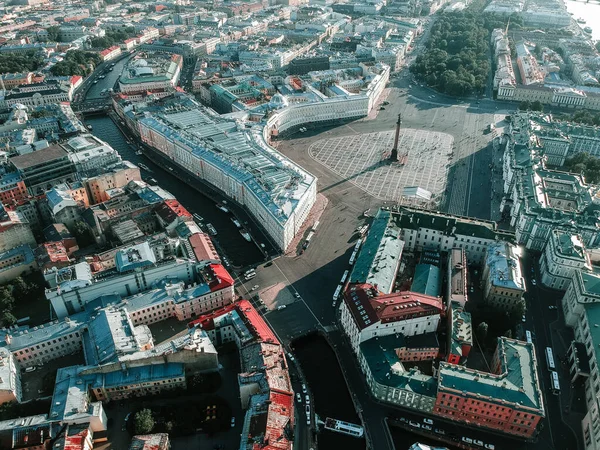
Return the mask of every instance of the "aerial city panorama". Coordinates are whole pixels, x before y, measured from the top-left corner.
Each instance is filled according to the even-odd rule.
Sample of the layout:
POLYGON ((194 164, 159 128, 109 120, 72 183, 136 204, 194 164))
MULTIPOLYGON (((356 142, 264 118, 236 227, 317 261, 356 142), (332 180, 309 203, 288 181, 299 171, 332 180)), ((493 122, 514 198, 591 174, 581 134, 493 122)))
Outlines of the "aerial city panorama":
POLYGON ((4 0, 0 4, 0 450, 600 450, 600 0, 4 0))

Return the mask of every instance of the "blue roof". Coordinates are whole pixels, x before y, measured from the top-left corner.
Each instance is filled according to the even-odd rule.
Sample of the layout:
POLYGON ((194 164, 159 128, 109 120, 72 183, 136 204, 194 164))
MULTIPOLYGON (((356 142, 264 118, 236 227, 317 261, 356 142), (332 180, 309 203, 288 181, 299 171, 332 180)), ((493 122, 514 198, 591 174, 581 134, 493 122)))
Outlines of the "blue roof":
POLYGON ((428 264, 417 264, 412 284, 410 290, 414 292, 436 297, 440 295, 441 282, 440 277, 440 269, 436 266, 428 264))
POLYGON ((168 363, 166 364, 156 364, 138 367, 128 367, 127 371, 116 371, 108 373, 104 375, 104 387, 108 388, 120 386, 126 386, 134 384, 157 381, 185 376, 185 365, 182 363, 168 363))

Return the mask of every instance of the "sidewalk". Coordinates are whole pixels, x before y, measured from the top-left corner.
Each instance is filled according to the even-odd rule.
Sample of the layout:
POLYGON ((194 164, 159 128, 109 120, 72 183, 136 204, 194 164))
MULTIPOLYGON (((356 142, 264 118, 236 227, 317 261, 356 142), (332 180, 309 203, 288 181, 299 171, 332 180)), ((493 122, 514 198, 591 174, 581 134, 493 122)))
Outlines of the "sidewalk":
POLYGON ((289 257, 297 257, 301 252, 301 243, 305 238, 308 230, 318 221, 319 221, 329 202, 329 200, 322 194, 317 194, 315 202, 302 226, 289 245, 284 256, 289 257))

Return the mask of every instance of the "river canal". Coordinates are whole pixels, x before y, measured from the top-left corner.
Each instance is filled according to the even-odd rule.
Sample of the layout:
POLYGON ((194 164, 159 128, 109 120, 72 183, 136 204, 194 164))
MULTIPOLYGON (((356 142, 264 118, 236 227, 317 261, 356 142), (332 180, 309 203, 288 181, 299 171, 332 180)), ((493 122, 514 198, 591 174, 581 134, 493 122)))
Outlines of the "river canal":
POLYGON ((124 136, 109 116, 100 116, 86 119, 85 123, 92 126, 92 133, 112 146, 121 156, 124 160, 128 160, 136 164, 143 163, 151 169, 151 173, 141 169, 143 179, 147 181, 151 178, 155 179, 159 186, 172 193, 185 208, 192 213, 198 213, 208 222, 214 225, 218 232, 216 241, 233 266, 245 267, 264 260, 263 255, 255 243, 245 241, 232 221, 232 214, 224 213, 215 206, 215 201, 200 193, 195 189, 182 182, 166 170, 145 156, 136 155, 132 146, 127 143, 124 136))

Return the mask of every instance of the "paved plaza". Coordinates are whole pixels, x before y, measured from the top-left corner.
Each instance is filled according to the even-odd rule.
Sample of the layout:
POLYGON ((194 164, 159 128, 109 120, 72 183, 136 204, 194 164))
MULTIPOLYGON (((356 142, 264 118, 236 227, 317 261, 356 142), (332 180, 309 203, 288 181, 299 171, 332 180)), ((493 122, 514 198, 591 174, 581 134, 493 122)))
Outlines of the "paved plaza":
POLYGON ((379 200, 401 202, 404 187, 420 187, 432 193, 434 202, 439 203, 446 189, 447 175, 452 157, 453 136, 445 133, 413 129, 401 129, 398 150, 399 156, 406 152, 409 154, 405 165, 388 161, 394 140, 395 130, 338 137, 316 141, 309 148, 310 156, 343 178, 353 183, 379 200))

